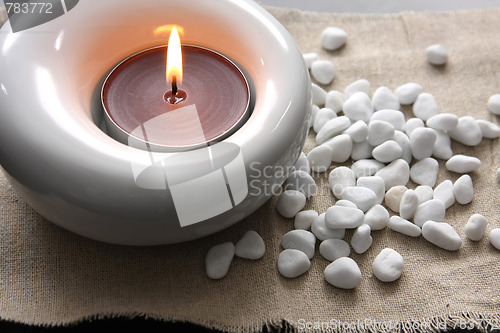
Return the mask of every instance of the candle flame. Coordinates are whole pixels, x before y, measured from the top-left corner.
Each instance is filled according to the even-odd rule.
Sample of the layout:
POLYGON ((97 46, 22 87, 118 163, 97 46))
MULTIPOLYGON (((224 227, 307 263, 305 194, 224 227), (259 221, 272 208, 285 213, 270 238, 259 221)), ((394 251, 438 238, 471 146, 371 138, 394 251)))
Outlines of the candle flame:
POLYGON ((174 75, 175 76, 177 85, 180 85, 182 82, 182 55, 180 38, 177 30, 174 26, 171 33, 169 38, 167 50, 166 69, 166 74, 167 84, 169 87, 172 83, 174 75))

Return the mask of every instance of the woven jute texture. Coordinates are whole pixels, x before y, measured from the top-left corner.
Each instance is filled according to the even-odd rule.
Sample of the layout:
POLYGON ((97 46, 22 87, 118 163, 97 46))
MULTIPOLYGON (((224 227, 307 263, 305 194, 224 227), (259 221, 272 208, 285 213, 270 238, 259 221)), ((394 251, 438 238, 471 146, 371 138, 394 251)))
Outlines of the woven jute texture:
MULTIPOLYGON (((467 147, 453 141, 453 152, 477 157, 483 162, 479 169, 471 173, 475 194, 472 203, 464 205, 456 203, 446 211, 445 222, 450 223, 463 238, 459 251, 451 252, 438 248, 421 237, 412 238, 387 229, 372 232, 373 244, 362 256, 353 252, 350 256, 358 263, 363 276, 361 285, 353 290, 341 290, 325 282, 323 271, 329 263, 316 251, 309 271, 295 279, 284 278, 278 272, 276 264, 282 235, 293 229, 293 219, 282 218, 275 210, 277 195, 245 220, 217 234, 182 244, 148 247, 132 247, 112 245, 90 240, 66 231, 39 216, 13 190, 2 175, 0 179, 0 315, 2 319, 37 325, 64 325, 94 318, 125 316, 141 316, 171 321, 185 321, 231 332, 249 332, 261 330, 263 326, 283 328, 290 331, 343 331, 373 329, 384 331, 396 330, 401 324, 405 331, 430 331, 443 328, 476 327, 487 330, 500 326, 500 253, 488 241, 489 230, 500 227, 499 188, 494 176, 500 164, 500 139, 484 139, 477 147, 467 147), (264 239, 268 251, 261 260, 251 261, 235 257, 225 278, 211 281, 205 274, 204 257, 211 246, 228 241, 236 243, 247 230, 256 230, 264 239), (381 283, 371 272, 372 261, 385 246, 397 250, 405 260, 404 274, 394 283, 381 283), (481 241, 473 242, 465 237, 464 226, 473 213, 480 213, 488 219, 486 235, 481 241)), ((500 118, 487 111, 487 100, 492 94, 500 92, 500 9, 434 13, 405 13, 381 15, 338 14, 267 8, 291 33, 303 53, 316 52, 319 58, 332 61, 336 68, 336 79, 325 90, 342 90, 352 82, 363 77, 371 83, 372 94, 379 85, 394 89, 407 82, 416 82, 435 97, 441 113, 448 112, 463 116, 468 115, 500 124, 500 118), (342 27, 348 34, 347 44, 340 50, 329 52, 320 47, 320 33, 328 26, 342 27), (425 47, 435 43, 443 44, 449 52, 449 62, 443 67, 432 66, 425 60, 425 47)), ((323 212, 336 201, 328 188, 328 172, 339 165, 333 164, 327 172, 316 176, 319 192, 308 200, 305 208, 323 212)), ((439 160, 440 169, 437 184, 448 179, 455 181, 461 175, 445 170, 445 161, 439 160)), ((307 154, 314 146, 314 132, 310 131, 304 150, 307 154)), ((407 118, 413 117, 411 107, 404 106, 403 110, 407 118)), ((347 231, 345 240, 350 241, 353 231, 347 231)), ((410 182, 407 187, 415 188, 416 184, 410 182)))

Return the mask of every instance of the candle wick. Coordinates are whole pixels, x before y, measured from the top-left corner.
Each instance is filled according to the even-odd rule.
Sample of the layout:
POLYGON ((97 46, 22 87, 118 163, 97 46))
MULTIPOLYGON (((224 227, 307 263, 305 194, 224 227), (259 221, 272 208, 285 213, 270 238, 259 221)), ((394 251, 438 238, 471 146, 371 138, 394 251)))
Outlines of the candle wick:
POLYGON ((172 97, 174 97, 174 101, 177 95, 178 91, 177 84, 177 79, 176 75, 173 75, 172 80, 172 97))

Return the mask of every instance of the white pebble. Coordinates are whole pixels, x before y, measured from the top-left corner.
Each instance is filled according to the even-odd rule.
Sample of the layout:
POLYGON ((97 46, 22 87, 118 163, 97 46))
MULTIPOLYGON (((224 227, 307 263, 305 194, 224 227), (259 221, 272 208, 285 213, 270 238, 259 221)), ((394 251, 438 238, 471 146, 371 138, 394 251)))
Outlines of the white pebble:
POLYGON ((386 192, 385 197, 385 203, 388 208, 397 213, 399 213, 400 206, 402 198, 404 194, 408 189, 403 185, 397 185, 392 187, 386 192))
POLYGON ((311 83, 312 89, 312 103, 315 105, 320 106, 324 106, 326 98, 327 92, 326 90, 314 83, 311 83))
POLYGON ((441 130, 445 131, 452 130, 458 125, 458 116, 454 114, 448 113, 443 113, 432 116, 428 120, 427 118, 426 124, 427 126, 432 128, 434 129, 441 130))
POLYGON ((348 257, 342 257, 330 263, 325 269, 324 272, 325 280, 332 285, 339 288, 344 289, 352 289, 358 287, 361 283, 362 279, 362 275, 358 265, 354 260, 348 257))
POLYGON ((334 138, 329 139, 322 144, 327 146, 331 149, 332 153, 331 157, 331 161, 335 163, 343 163, 347 161, 350 157, 352 152, 353 142, 350 136, 346 134, 342 134, 332 137, 334 138))
POLYGON ((448 170, 458 173, 468 173, 477 170, 481 166, 481 162, 478 158, 470 156, 458 154, 453 156, 447 161, 445 165, 448 170))
POLYGON ((370 145, 367 141, 363 141, 361 142, 353 143, 352 153, 351 154, 351 158, 355 161, 362 159, 365 159, 372 158, 372 151, 374 147, 370 145))
POLYGON ((334 204, 337 206, 349 207, 354 208, 359 208, 354 203, 348 200, 340 199, 341 200, 336 200, 338 201, 334 204))
POLYGON ((388 88, 384 86, 380 86, 382 87, 377 88, 374 93, 372 99, 373 105, 375 110, 391 109, 395 110, 399 110, 400 106, 399 100, 395 94, 388 88))
POLYGON ((362 92, 369 96, 371 87, 370 82, 365 79, 360 79, 353 82, 346 87, 344 91, 344 94, 348 97, 352 96, 354 93, 358 92, 362 92))
POLYGON ((356 92, 346 100, 343 106, 343 110, 345 115, 354 121, 362 120, 368 123, 373 113, 373 106, 371 101, 368 95, 362 92, 356 92))
POLYGON ((309 52, 311 53, 304 53, 303 56, 305 62, 308 69, 310 69, 313 62, 318 60, 318 54, 313 52, 309 52))
POLYGON ((355 177, 358 178, 365 176, 371 176, 373 175, 378 171, 385 166, 384 164, 376 160, 372 159, 360 159, 355 162, 351 165, 351 169, 354 173, 355 177))
POLYGON ((349 186, 344 188, 341 194, 341 199, 348 200, 356 204, 357 207, 364 212, 365 212, 373 206, 378 203, 377 195, 370 188, 358 186, 349 186))
POLYGON ((435 99, 433 95, 429 93, 424 92, 419 95, 413 105, 413 112, 416 117, 426 121, 433 116, 438 115, 438 107, 435 99))
POLYGON ((375 193, 377 200, 376 199, 376 204, 380 204, 383 202, 385 194, 385 185, 384 181, 381 177, 377 176, 362 176, 357 179, 357 183, 356 183, 358 187, 365 187, 371 190, 375 193))
POLYGON ((433 199, 437 199, 442 201, 445 205, 445 209, 449 208, 450 207, 454 204, 455 200, 454 194, 453 191, 453 184, 451 180, 446 180, 441 183, 434 189, 433 198, 433 199))
POLYGON ((395 215, 390 218, 389 223, 389 228, 394 231, 411 237, 417 237, 421 235, 421 228, 413 223, 399 216, 395 215))
POLYGON ((348 207, 344 206, 333 205, 326 210, 325 217, 325 224, 328 228, 335 229, 353 229, 359 227, 363 223, 364 215, 363 211, 357 208, 348 207))
POLYGON ((281 244, 284 249, 294 249, 302 251, 307 255, 310 260, 314 256, 316 239, 315 235, 311 232, 304 230, 291 230, 282 236, 281 240, 281 244))
POLYGON ((300 170, 306 172, 310 174, 311 170, 310 167, 309 162, 307 159, 307 157, 304 152, 301 152, 294 166, 294 170, 300 170))
POLYGON ((306 196, 302 192, 293 190, 286 190, 281 193, 277 200, 276 207, 278 213, 287 218, 293 218, 297 213, 303 209, 306 203, 306 196))
POLYGON ((389 213, 385 207, 379 204, 375 205, 366 212, 364 216, 363 224, 367 224, 373 230, 382 230, 388 225, 390 216, 389 217, 389 213))
POLYGON ((500 94, 495 94, 489 97, 487 105, 488 105, 488 110, 492 113, 496 115, 500 115, 500 94))
POLYGON ((286 249, 279 254, 277 264, 279 273, 283 276, 289 278, 294 278, 299 276, 305 273, 309 270, 310 266, 310 261, 306 254, 300 250, 292 249, 286 249))
POLYGON ((392 138, 394 135, 395 130, 393 125, 385 121, 377 120, 371 120, 368 126, 368 143, 373 146, 376 146, 392 138))
POLYGON ((494 228, 496 229, 492 229, 489 234, 489 240, 492 245, 497 249, 500 250, 500 228, 494 228))
POLYGON ((354 123, 342 133, 349 135, 351 138, 353 142, 358 143, 367 140, 368 134, 368 126, 364 121, 360 120, 354 123))
POLYGON ((489 121, 478 119, 476 121, 480 128, 482 133, 483 138, 494 139, 498 138, 500 135, 500 126, 497 125, 489 121))
POLYGON ((285 190, 293 190, 302 192, 308 199, 317 192, 317 186, 315 181, 310 174, 304 171, 300 170, 296 170, 291 172, 286 181, 284 187, 285 190))
POLYGON ((434 65, 438 65, 438 66, 446 64, 446 63, 448 59, 448 53, 445 47, 439 44, 435 44, 426 48, 426 55, 428 62, 434 65))
POLYGON ((448 133, 452 139, 456 140, 456 141, 468 146, 477 146, 482 140, 482 132, 475 118, 471 116, 465 116, 460 118, 459 117, 458 125, 454 130, 448 131, 448 133))
POLYGON ((311 65, 311 75, 315 80, 321 84, 326 85, 330 84, 334 80, 336 72, 334 65, 331 61, 325 60, 315 60, 311 65))
POLYGON ((409 164, 410 164, 413 158, 409 138, 404 132, 396 130, 392 139, 393 140, 397 142, 400 146, 402 150, 402 156, 401 158, 407 162, 409 164))
POLYGON ((425 128, 417 128, 413 130, 410 136, 410 144, 412 153, 414 158, 420 160, 432 156, 437 135, 433 129, 423 127, 425 128))
POLYGON ((380 281, 385 282, 392 282, 398 279, 402 275, 404 268, 404 261, 402 256, 396 251, 390 248, 384 248, 377 256, 374 260, 372 266, 372 272, 380 281))
POLYGON ((408 183, 410 170, 409 166, 407 162, 401 159, 397 159, 378 171, 374 176, 379 176, 384 179, 385 187, 386 191, 392 187, 398 185, 405 185, 408 183))
POLYGON ((456 201, 461 204, 467 204, 471 202, 474 196, 473 183, 471 177, 466 174, 456 180, 453 186, 453 192, 455 196, 456 201))
POLYGON ((234 257, 235 252, 235 248, 234 244, 230 242, 220 244, 216 245, 209 249, 206 255, 205 259, 205 263, 206 273, 209 278, 214 279, 220 279, 224 277, 228 272, 231 263, 234 257))
POLYGON ((324 107, 319 110, 316 114, 314 119, 313 128, 316 133, 318 133, 325 124, 330 120, 334 118, 337 118, 337 114, 331 109, 324 107))
POLYGON ((307 156, 310 166, 311 170, 315 172, 325 172, 329 167, 331 163, 331 159, 332 151, 328 146, 324 145, 320 145, 311 150, 307 156))
POLYGON ((440 200, 434 199, 425 202, 419 205, 415 213, 414 218, 414 222, 417 226, 422 227, 424 223, 431 220, 433 221, 440 222, 444 221, 445 215, 445 204, 440 200))
POLYGON ((395 129, 396 130, 402 131, 404 129, 406 122, 405 118, 404 113, 400 111, 397 108, 396 110, 390 109, 383 109, 373 113, 370 122, 375 120, 379 120, 387 122, 391 124, 395 129))
POLYGON ((431 186, 421 185, 415 188, 415 192, 417 195, 419 199, 419 205, 423 203, 432 199, 433 199, 433 195, 434 191, 431 186))
POLYGON ((459 249, 461 245, 462 241, 460 237, 453 227, 449 224, 444 222, 437 222, 432 220, 424 223, 422 227, 422 236, 428 241, 432 243, 437 246, 449 251, 455 251, 459 249))
POLYGON ((478 241, 482 239, 485 233, 487 225, 487 220, 483 215, 479 214, 473 214, 469 219, 464 229, 464 233, 470 240, 474 241, 478 241))
POLYGON ((411 118, 407 120, 404 129, 404 131, 408 137, 411 135, 411 134, 416 128, 425 127, 425 124, 423 120, 419 118, 411 118))
POLYGON ((294 219, 294 228, 297 229, 306 230, 310 229, 312 224, 314 221, 319 215, 317 211, 313 210, 305 210, 298 213, 297 213, 294 219))
POLYGON ((439 164, 434 158, 428 157, 420 160, 413 165, 410 170, 410 179, 417 184, 422 185, 427 185, 433 187, 436 183, 439 170, 439 164))
POLYGON ((344 103, 347 99, 347 97, 341 92, 334 90, 332 90, 327 93, 325 100, 325 107, 332 109, 333 111, 337 113, 341 111, 344 103))
POLYGON ((350 254, 350 248, 348 243, 343 240, 339 239, 328 239, 321 242, 319 246, 319 251, 322 256, 327 260, 332 262, 342 257, 348 257, 350 254))
POLYGON ((412 219, 419 205, 419 200, 418 196, 415 192, 414 190, 410 189, 406 190, 401 198, 399 210, 400 216, 401 218, 409 220, 412 219))
POLYGON ((340 48, 346 43, 347 39, 347 33, 343 29, 336 27, 328 27, 322 31, 321 36, 321 45, 326 49, 332 51, 340 48))
POLYGON ((408 83, 402 85, 398 87, 397 87, 395 92, 397 97, 398 97, 400 104, 405 105, 409 105, 414 103, 419 94, 420 94, 424 91, 423 90, 422 86, 416 83, 412 82, 408 82, 408 83))
POLYGON ((403 151, 400 145, 396 141, 392 140, 389 140, 382 143, 375 147, 372 151, 372 156, 378 161, 385 163, 389 163, 393 161, 402 157, 403 151))
POLYGON ((235 245, 235 255, 239 257, 252 260, 256 260, 262 258, 265 253, 266 249, 265 243, 260 235, 255 231, 249 229, 235 245))
POLYGON ((325 123, 317 133, 316 138, 316 143, 319 145, 323 143, 327 140, 341 133, 351 125, 350 119, 345 116, 342 116, 331 119, 325 123))
POLYGON ((315 118, 320 109, 320 107, 314 104, 313 103, 311 113, 309 121, 309 128, 312 128, 314 124, 315 118))
POLYGON ((356 253, 361 254, 367 251, 371 247, 373 240, 371 234, 371 227, 365 224, 363 224, 356 229, 351 239, 351 245, 353 249, 356 253))
POLYGON ((436 139, 433 150, 432 156, 439 159, 448 160, 452 155, 453 157, 453 153, 451 145, 451 139, 449 135, 445 132, 440 130, 435 130, 436 135, 436 139))
POLYGON ((312 225, 311 230, 318 240, 323 241, 327 239, 340 239, 344 238, 345 234, 345 229, 333 229, 326 226, 325 217, 326 213, 322 213, 314 220, 312 225))
POLYGON ((353 171, 349 168, 345 166, 341 166, 335 168, 330 172, 328 182, 329 180, 329 185, 332 192, 337 199, 342 199, 341 195, 345 187, 352 186, 356 186, 356 179, 353 171))

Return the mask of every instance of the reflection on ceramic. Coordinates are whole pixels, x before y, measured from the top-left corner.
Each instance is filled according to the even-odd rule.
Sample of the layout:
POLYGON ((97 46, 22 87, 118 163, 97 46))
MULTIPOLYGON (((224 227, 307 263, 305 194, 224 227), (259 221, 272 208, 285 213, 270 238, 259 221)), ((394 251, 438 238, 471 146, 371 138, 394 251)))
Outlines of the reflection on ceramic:
POLYGON ((293 166, 302 149, 307 132, 311 106, 310 80, 302 56, 286 29, 260 6, 249 0, 222 0, 215 2, 203 0, 166 1, 148 0, 108 0, 99 3, 99 9, 90 1, 81 1, 70 12, 42 25, 15 33, 7 23, 0 31, 0 162, 9 180, 26 201, 43 216, 64 228, 84 236, 107 242, 132 245, 151 245, 181 242, 212 234, 244 219, 268 200, 273 193, 270 189, 284 182, 283 171, 293 166), (141 50, 165 44, 167 36, 155 33, 158 28, 169 24, 175 24, 184 27, 183 42, 213 49, 227 56, 240 66, 252 83, 252 114, 240 129, 220 143, 194 151, 178 153, 153 152, 128 146, 113 139, 106 133, 100 96, 102 82, 111 69, 121 60, 141 50))

